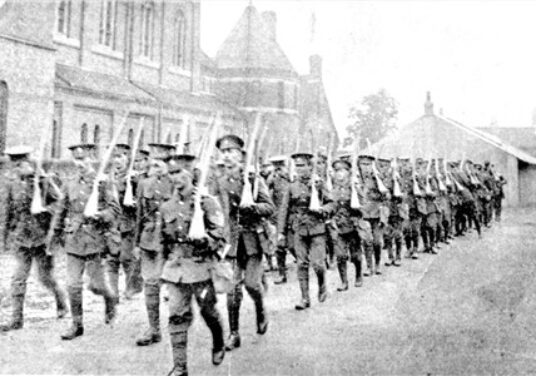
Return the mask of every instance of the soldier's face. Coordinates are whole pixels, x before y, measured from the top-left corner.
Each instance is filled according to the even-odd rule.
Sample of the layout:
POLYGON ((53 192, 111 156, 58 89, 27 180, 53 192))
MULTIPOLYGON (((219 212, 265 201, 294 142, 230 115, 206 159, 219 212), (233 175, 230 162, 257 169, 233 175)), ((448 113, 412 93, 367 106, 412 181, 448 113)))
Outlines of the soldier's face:
POLYGON ((242 161, 242 154, 241 150, 234 148, 227 148, 223 149, 220 149, 221 157, 227 167, 234 167, 239 165, 242 161))
POLYGON ((180 170, 180 171, 172 173, 170 175, 172 182, 176 189, 180 191, 191 188, 192 187, 193 177, 191 173, 186 170, 180 170))
POLYGON ((339 184, 344 184, 348 182, 349 180, 350 175, 349 170, 348 170, 344 168, 338 168, 340 169, 336 169, 334 173, 335 182, 339 184))
POLYGON ((137 159, 134 164, 134 169, 139 172, 146 172, 149 166, 149 164, 146 158, 139 158, 141 159, 137 159))
POLYGON ((312 174, 312 166, 311 164, 307 162, 299 161, 300 162, 295 162, 295 168, 297 176, 301 178, 302 177, 309 178, 312 174))
POLYGON ((372 163, 369 161, 360 161, 359 164, 361 171, 364 174, 368 174, 372 173, 372 163))
POLYGON ((279 166, 275 168, 275 172, 279 174, 280 175, 286 174, 288 172, 288 168, 287 170, 286 166, 279 166))
POLYGON ((162 161, 158 160, 154 160, 156 161, 153 161, 150 168, 149 173, 150 176, 154 176, 161 177, 167 174, 167 168, 166 164, 162 161))
POLYGON ((15 171, 22 176, 27 176, 35 174, 35 170, 31 163, 27 160, 23 160, 15 162, 14 167, 15 171))
POLYGON ((113 161, 112 160, 113 166, 113 168, 117 171, 121 171, 126 169, 127 168, 128 160, 126 156, 127 155, 121 154, 117 154, 119 155, 115 155, 113 161))

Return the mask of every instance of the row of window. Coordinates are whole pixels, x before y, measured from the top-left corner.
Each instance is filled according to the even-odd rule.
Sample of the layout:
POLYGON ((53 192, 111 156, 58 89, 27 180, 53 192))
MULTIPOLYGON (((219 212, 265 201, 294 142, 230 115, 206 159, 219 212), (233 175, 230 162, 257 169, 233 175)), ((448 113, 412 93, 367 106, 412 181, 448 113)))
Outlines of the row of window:
MULTIPOLYGON (((133 26, 140 31, 138 43, 138 50, 140 55, 151 60, 155 59, 155 31, 156 9, 153 1, 148 0, 140 4, 136 3, 133 4, 134 10, 139 17, 136 15, 137 23, 133 26)), ((118 21, 120 12, 119 7, 122 6, 126 15, 129 2, 120 2, 116 0, 101 0, 100 7, 99 44, 107 47, 113 50, 117 50, 118 26, 122 26, 126 28, 126 18, 122 20, 123 26, 118 21)), ((179 10, 176 14, 174 20, 174 25, 172 37, 172 64, 184 68, 185 66, 186 34, 186 19, 183 12, 179 10)), ((68 38, 72 38, 75 33, 72 27, 73 13, 73 6, 80 6, 80 1, 74 0, 63 0, 58 3, 57 11, 56 32, 68 38)), ((126 31, 127 34, 132 31, 126 31)))

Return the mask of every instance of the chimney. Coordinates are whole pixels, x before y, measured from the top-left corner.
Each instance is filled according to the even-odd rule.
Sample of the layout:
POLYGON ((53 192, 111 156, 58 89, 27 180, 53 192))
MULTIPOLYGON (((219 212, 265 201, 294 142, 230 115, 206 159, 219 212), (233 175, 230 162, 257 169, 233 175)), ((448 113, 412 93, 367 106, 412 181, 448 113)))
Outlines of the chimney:
POLYGON ((322 77, 322 57, 319 55, 314 54, 316 55, 312 55, 309 57, 310 71, 310 75, 316 78, 321 79, 322 77))
POLYGON ((276 40, 277 32, 277 17, 275 12, 273 11, 264 11, 266 12, 262 12, 262 19, 267 29, 268 35, 269 38, 274 41, 276 40))
POLYGON ((433 115, 434 113, 433 108, 433 104, 431 101, 431 95, 429 90, 426 95, 426 101, 424 105, 425 111, 425 115, 433 115))

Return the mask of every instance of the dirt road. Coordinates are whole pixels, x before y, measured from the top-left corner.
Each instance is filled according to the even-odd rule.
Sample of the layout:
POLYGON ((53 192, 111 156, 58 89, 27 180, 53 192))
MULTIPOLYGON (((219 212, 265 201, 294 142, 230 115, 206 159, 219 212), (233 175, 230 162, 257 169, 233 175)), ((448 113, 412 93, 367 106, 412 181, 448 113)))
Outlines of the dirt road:
MULTIPOLYGON (((536 373, 536 253, 536 208, 506 213, 502 224, 486 230, 480 242, 474 232, 442 248, 437 256, 422 255, 415 261, 404 259, 402 268, 384 268, 384 275, 366 278, 364 287, 341 293, 337 292, 338 277, 335 269, 328 272, 330 296, 322 305, 313 299, 311 310, 299 313, 292 308, 299 294, 294 272, 290 283, 283 286, 270 285, 267 300, 270 316, 269 332, 263 337, 256 335, 252 302, 245 294, 241 316, 242 348, 227 354, 223 364, 216 368, 210 364, 210 335, 196 311, 196 319, 190 333, 189 366, 191 375, 345 375, 368 374, 503 374, 536 373)), ((170 368, 171 357, 167 335, 162 343, 148 348, 135 347, 134 338, 144 329, 146 321, 141 295, 119 306, 119 317, 113 328, 103 324, 103 302, 85 290, 85 336, 69 343, 59 340, 59 333, 69 325, 69 319, 56 321, 52 297, 38 284, 33 273, 27 299, 25 330, 0 335, 0 374, 91 374, 166 375, 170 368)), ((11 257, 0 256, 0 309, 0 320, 6 320, 9 314, 8 292, 11 257)), ((64 257, 59 255, 58 275, 64 280, 64 257)), ((219 303, 226 327, 225 297, 221 295, 219 303)), ((162 323, 166 334, 167 306, 163 303, 162 323)), ((315 278, 311 295, 316 297, 315 278)))

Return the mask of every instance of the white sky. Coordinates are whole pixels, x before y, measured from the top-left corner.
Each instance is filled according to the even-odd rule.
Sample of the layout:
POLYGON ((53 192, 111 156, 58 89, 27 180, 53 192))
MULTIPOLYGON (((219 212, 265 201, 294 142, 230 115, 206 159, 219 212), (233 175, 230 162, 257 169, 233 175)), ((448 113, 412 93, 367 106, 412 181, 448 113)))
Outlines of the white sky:
MULTIPOLYGON (((494 120, 498 126, 531 126, 533 110, 536 106, 536 1, 359 1, 325 0, 321 1, 265 0, 254 0, 253 4, 261 11, 274 10, 277 14, 278 41, 299 73, 307 73, 310 52, 311 14, 316 13, 316 49, 324 58, 324 82, 337 128, 342 131, 348 123, 347 116, 349 105, 383 87, 399 102, 399 124, 405 124, 422 115, 425 92, 430 89, 436 112, 443 107, 444 114, 472 126, 487 126, 494 120)), ((201 0, 201 46, 210 56, 214 54, 237 22, 249 0, 201 0)))

